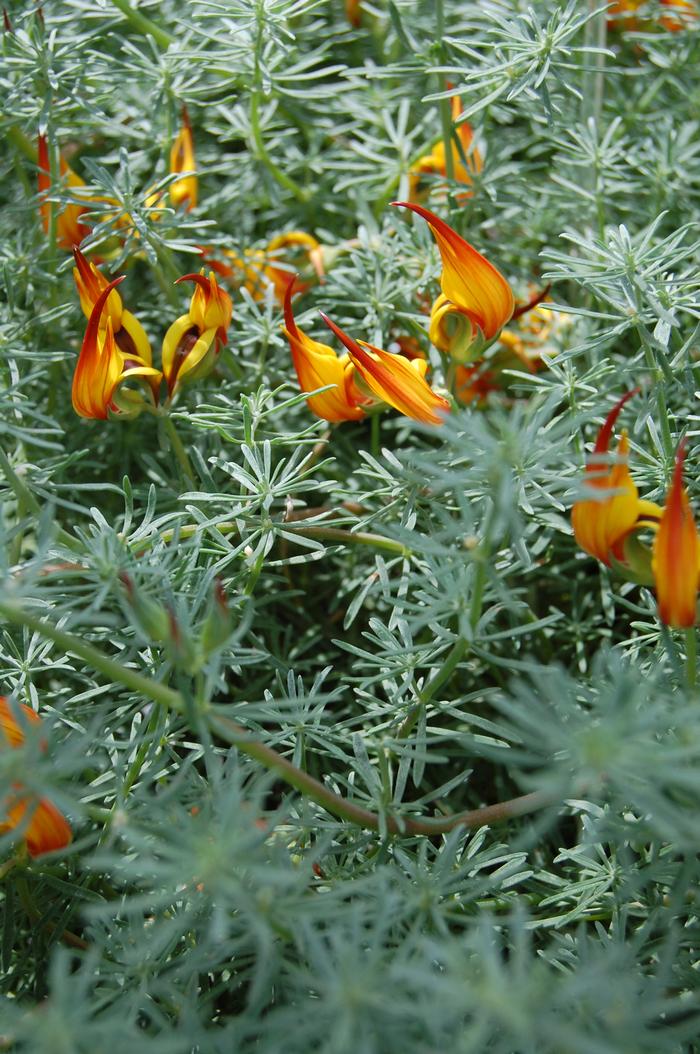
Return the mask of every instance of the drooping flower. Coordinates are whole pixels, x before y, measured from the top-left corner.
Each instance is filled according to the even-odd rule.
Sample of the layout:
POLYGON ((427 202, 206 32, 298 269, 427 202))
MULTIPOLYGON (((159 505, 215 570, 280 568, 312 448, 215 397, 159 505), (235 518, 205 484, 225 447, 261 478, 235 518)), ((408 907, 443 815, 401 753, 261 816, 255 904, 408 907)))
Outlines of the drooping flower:
POLYGON ((284 306, 285 323, 283 331, 288 340, 301 391, 312 392, 327 385, 334 385, 328 390, 309 397, 306 402, 309 408, 317 417, 334 423, 361 419, 366 415, 362 405, 368 401, 357 388, 354 378, 354 367, 347 353, 339 358, 329 346, 313 340, 297 326, 293 313, 291 301, 293 293, 293 286, 291 282, 287 287, 284 306))
POLYGON ((170 184, 169 193, 171 203, 176 209, 182 204, 188 212, 197 206, 198 182, 194 149, 194 139, 187 109, 183 106, 182 115, 182 126, 170 150, 170 170, 172 174, 188 173, 170 184))
POLYGON ((449 401, 434 391, 425 380, 427 361, 420 359, 408 360, 402 355, 390 353, 363 341, 357 342, 342 330, 322 312, 321 318, 344 345, 355 368, 369 390, 378 399, 393 407, 406 416, 423 423, 437 425, 444 424, 444 415, 450 411, 449 401))
POLYGON ((629 442, 625 431, 621 436, 613 464, 609 451, 610 442, 615 423, 623 406, 638 390, 634 389, 625 394, 611 410, 599 432, 592 455, 588 460, 583 492, 590 495, 575 503, 572 513, 572 524, 576 540, 582 549, 609 566, 613 555, 619 558, 619 546, 634 528, 645 512, 658 518, 661 512, 660 508, 647 502, 640 502, 637 488, 632 479, 628 467, 629 442))
MULTIPOLYGON (((58 246, 66 250, 70 251, 74 245, 78 245, 89 232, 90 228, 79 220, 87 210, 87 205, 67 204, 62 208, 54 204, 53 208, 60 208, 56 220, 56 237, 58 246)), ((40 211, 43 229, 48 235, 52 205, 44 198, 51 189, 51 179, 47 137, 41 133, 38 138, 38 188, 41 196, 40 211)), ((85 183, 68 165, 61 154, 60 159, 60 175, 68 188, 85 187, 85 183)))
POLYGON ((660 619, 666 624, 676 628, 688 628, 695 624, 700 564, 700 541, 686 490, 683 485, 683 465, 685 457, 685 442, 681 441, 678 448, 672 484, 658 524, 653 547, 652 568, 655 580, 660 619))
MULTIPOLYGON (((124 351, 116 342, 111 312, 106 312, 106 321, 102 325, 102 315, 111 292, 123 280, 123 275, 103 287, 92 307, 81 350, 73 377, 72 400, 75 411, 81 417, 106 420, 110 413, 131 417, 141 412, 146 405, 140 391, 118 390, 126 380, 144 379, 149 387, 149 399, 152 405, 156 402, 161 373, 152 367, 151 350, 144 333, 145 343, 139 338, 139 348, 124 323, 126 312, 122 309, 119 333, 123 333, 122 343, 130 350, 124 351)), ((91 275, 96 284, 100 281, 91 275)))
POLYGON ((217 283, 214 273, 210 271, 206 278, 203 271, 199 274, 187 274, 177 281, 192 281, 196 284, 187 314, 179 317, 167 330, 162 345, 162 366, 170 397, 174 394, 176 388, 184 381, 188 383, 206 376, 214 366, 222 348, 227 342, 227 329, 232 317, 233 308, 231 298, 217 283))
MULTIPOLYGON (((479 152, 473 143, 474 131, 468 122, 456 123, 462 112, 462 105, 459 96, 454 96, 451 101, 452 122, 457 126, 455 130, 459 145, 452 139, 451 144, 453 175, 455 182, 470 186, 474 177, 483 169, 483 161, 479 152)), ((437 176, 447 178, 446 154, 444 139, 440 138, 434 145, 429 153, 419 159, 409 170, 409 202, 416 204, 421 203, 429 194, 430 184, 424 177, 437 176)), ((457 200, 461 203, 471 196, 471 191, 460 191, 457 195, 457 200)))
MULTIPOLYGON (((32 795, 19 784, 15 783, 11 792, 0 804, 0 834, 20 828, 29 853, 33 857, 66 847, 72 841, 72 831, 66 819, 50 800, 32 795)), ((0 747, 18 748, 25 742, 25 727, 41 725, 40 717, 31 709, 23 704, 16 704, 13 708, 5 697, 0 697, 0 747), (22 714, 20 719, 16 716, 18 711, 22 714)), ((43 740, 40 745, 42 750, 47 749, 43 740)))
POLYGON ((438 216, 421 206, 406 202, 395 202, 391 204, 411 209, 428 222, 439 248, 443 265, 441 280, 442 293, 456 308, 464 313, 481 336, 481 342, 489 343, 494 340, 512 316, 515 307, 513 294, 510 285, 499 271, 464 239, 438 216))

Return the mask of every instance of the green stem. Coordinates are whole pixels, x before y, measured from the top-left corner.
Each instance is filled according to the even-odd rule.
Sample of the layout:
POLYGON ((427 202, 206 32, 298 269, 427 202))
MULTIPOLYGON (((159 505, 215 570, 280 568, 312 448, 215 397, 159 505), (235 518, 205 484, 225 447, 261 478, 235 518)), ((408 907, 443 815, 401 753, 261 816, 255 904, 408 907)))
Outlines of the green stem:
POLYGON ((183 475, 188 483, 195 487, 197 486, 197 478, 185 448, 178 434, 174 423, 171 417, 166 416, 162 419, 173 452, 181 468, 183 475))
POLYGON ((685 633, 686 649, 686 665, 687 683, 690 690, 694 689, 696 684, 697 670, 697 640, 695 626, 687 628, 685 633))
POLYGON ((5 129, 5 136, 15 147, 19 151, 29 160, 35 164, 38 164, 38 153, 36 147, 20 129, 14 126, 10 126, 5 129))
POLYGON ((283 187, 292 193, 296 199, 302 203, 307 203, 311 196, 293 179, 276 165, 267 151, 260 126, 259 115, 260 91, 254 90, 251 97, 251 110, 250 115, 251 135, 257 159, 262 162, 275 180, 283 187))
POLYGON ((659 368, 654 351, 647 340, 643 326, 637 325, 637 331, 643 347, 646 364, 652 375, 656 397, 660 432, 665 455, 668 460, 672 462, 674 455, 674 446, 669 424, 668 414, 663 383, 663 371, 659 368))
MULTIPOLYGON (((445 171, 448 184, 451 188, 454 181, 454 164, 452 140, 453 130, 451 103, 450 98, 442 98, 439 102, 439 106, 445 155, 445 171)), ((435 0, 436 24, 437 41, 442 62, 447 60, 444 43, 444 33, 445 29, 443 0, 435 0)), ((447 77, 439 76, 439 90, 447 90, 447 77)))
POLYGON ((375 460, 379 458, 381 451, 381 421, 379 413, 373 413, 370 418, 371 425, 370 444, 371 453, 375 460))
POLYGON ((169 34, 140 12, 132 8, 128 0, 112 0, 113 5, 123 13, 133 29, 143 35, 149 35, 153 38, 160 49, 167 50, 174 39, 169 34))
MULTIPOLYGON (((551 794, 539 791, 481 808, 454 814, 447 818, 382 817, 337 795, 318 780, 299 769, 268 746, 250 738, 247 731, 225 716, 208 711, 206 717, 208 726, 212 732, 281 777, 285 782, 336 815, 371 830, 384 829, 393 834, 418 834, 437 835, 461 826, 476 828, 529 813, 553 804, 557 799, 551 794)), ((188 704, 180 693, 109 658, 92 645, 25 610, 14 602, 0 600, 0 615, 12 623, 23 625, 87 662, 114 683, 120 683, 160 705, 185 716, 188 704)))
POLYGON ((52 641, 64 650, 82 658, 112 682, 119 683, 148 698, 181 714, 185 714, 185 704, 180 694, 161 683, 149 678, 106 656, 98 649, 81 638, 57 627, 23 608, 14 601, 0 599, 0 616, 9 622, 23 625, 47 639, 52 641))
POLYGON ((418 701, 410 710, 399 729, 397 739, 406 739, 412 730, 425 707, 435 694, 450 677, 465 654, 467 642, 461 638, 456 641, 439 670, 428 683, 419 695, 418 701))

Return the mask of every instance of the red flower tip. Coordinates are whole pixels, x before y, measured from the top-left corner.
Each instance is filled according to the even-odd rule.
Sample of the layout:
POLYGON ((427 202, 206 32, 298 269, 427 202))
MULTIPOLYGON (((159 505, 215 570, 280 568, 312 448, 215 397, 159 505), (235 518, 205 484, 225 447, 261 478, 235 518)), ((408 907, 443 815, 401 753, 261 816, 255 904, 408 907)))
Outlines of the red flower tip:
POLYGON ((617 419, 623 407, 629 399, 640 392, 640 387, 635 387, 624 394, 618 401, 609 413, 604 423, 599 432, 593 452, 598 454, 607 452, 611 436, 617 419))

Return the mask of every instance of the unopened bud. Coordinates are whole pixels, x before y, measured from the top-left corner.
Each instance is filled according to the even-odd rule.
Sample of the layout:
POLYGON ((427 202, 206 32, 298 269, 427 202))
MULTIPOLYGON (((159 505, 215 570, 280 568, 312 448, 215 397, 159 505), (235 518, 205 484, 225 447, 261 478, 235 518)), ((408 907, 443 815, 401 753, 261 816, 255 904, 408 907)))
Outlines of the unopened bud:
POLYGON ((163 605, 140 593, 136 590, 132 577, 123 571, 118 574, 125 591, 127 604, 136 626, 148 641, 160 643, 167 639, 169 630, 168 612, 163 605))
POLYGON ((200 641, 201 649, 204 655, 207 656, 222 646, 230 639, 233 629, 233 618, 222 582, 217 578, 214 584, 214 588, 207 614, 202 627, 200 641))

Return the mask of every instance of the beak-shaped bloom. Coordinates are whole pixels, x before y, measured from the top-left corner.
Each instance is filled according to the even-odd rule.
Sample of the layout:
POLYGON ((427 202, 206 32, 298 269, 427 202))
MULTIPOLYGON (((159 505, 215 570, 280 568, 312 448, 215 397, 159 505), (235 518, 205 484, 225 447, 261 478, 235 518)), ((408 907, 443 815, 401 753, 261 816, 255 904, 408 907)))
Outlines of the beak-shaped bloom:
POLYGON ((177 319, 169 328, 164 337, 162 347, 162 366, 170 397, 174 394, 176 387, 186 378, 187 382, 202 378, 211 371, 222 348, 227 342, 227 329, 232 317, 232 300, 219 286, 212 271, 207 278, 204 273, 184 275, 178 282, 187 280, 195 282, 196 288, 191 300, 188 313, 177 319))
POLYGON ((175 209, 183 204, 188 212, 197 206, 198 180, 195 173, 196 167, 193 135, 187 110, 183 107, 182 116, 182 126, 171 148, 170 157, 170 170, 172 174, 190 173, 170 183, 169 192, 170 200, 175 209))
POLYGON ((629 443, 625 432, 619 440, 615 464, 610 463, 609 447, 614 425, 623 406, 637 391, 633 389, 625 394, 611 410, 599 432, 593 454, 587 464, 584 488, 591 496, 575 503, 572 513, 572 523, 576 540, 581 548, 605 564, 610 566, 610 554, 632 529, 638 521, 640 503, 637 489, 630 475, 627 462, 629 449, 629 443))
MULTIPOLYGON (((80 417, 106 420, 110 412, 133 416, 144 408, 143 400, 139 394, 133 392, 117 393, 118 387, 126 380, 133 378, 145 378, 150 387, 155 401, 161 376, 160 372, 152 367, 148 342, 148 358, 143 358, 135 351, 124 352, 116 342, 112 318, 108 315, 105 326, 101 325, 102 314, 112 290, 123 280, 123 276, 110 283, 106 284, 94 303, 73 378, 72 395, 73 407, 80 417)), ((122 326, 127 313, 122 310, 122 326)), ((123 328, 118 333, 126 332, 123 328)))
POLYGON ((673 481, 659 523, 654 542, 652 565, 655 580, 660 619, 666 624, 676 628, 686 628, 695 624, 700 548, 697 531, 686 490, 683 485, 683 465, 685 454, 685 445, 682 441, 677 452, 673 481))
POLYGON ((301 390, 305 392, 312 392, 327 385, 334 385, 329 390, 309 397, 306 402, 309 408, 317 417, 335 423, 361 419, 366 415, 361 405, 363 399, 354 382, 354 368, 347 354, 339 358, 329 346, 313 340, 300 330, 294 318, 291 302, 293 291, 293 282, 287 286, 284 307, 285 324, 283 331, 289 342, 292 357, 301 390))
MULTIPOLYGON (((56 227, 57 244, 62 248, 70 251, 74 245, 78 245, 89 232, 91 228, 80 222, 80 216, 86 212, 86 206, 68 203, 57 216, 56 227)), ((43 134, 38 139, 38 189, 42 196, 51 190, 51 179, 47 140, 43 134)), ((85 186, 85 182, 70 168, 61 155, 60 162, 60 175, 69 188, 85 186)), ((48 234, 52 204, 44 200, 40 205, 41 220, 44 231, 48 234)))
POLYGON ((450 404, 447 400, 433 391, 423 377, 428 363, 419 359, 409 361, 401 355, 391 353, 364 342, 357 342, 343 331, 322 312, 321 317, 347 349, 350 359, 367 387, 376 397, 410 418, 426 424, 439 425, 444 423, 444 415, 449 412, 450 404))
MULTIPOLYGON (((140 361, 148 366, 152 366, 152 351, 147 335, 137 318, 130 312, 124 308, 119 294, 114 287, 107 297, 105 308, 99 320, 100 330, 105 329, 109 318, 117 347, 127 359, 140 361)), ((73 274, 83 313, 89 321, 95 305, 109 283, 105 276, 76 247, 73 252, 76 263, 73 274)))
MULTIPOLYGON (((12 793, 0 802, 0 834, 21 826, 30 856, 36 857, 44 853, 64 848, 72 841, 72 831, 66 819, 49 799, 38 799, 27 792, 19 784, 15 784, 12 793)), ((0 747, 16 748, 22 746, 25 740, 25 732, 21 722, 26 726, 42 724, 39 718, 28 706, 16 704, 14 712, 6 698, 0 696, 0 747), (22 716, 19 721, 15 715, 18 709, 22 716)), ((45 750, 46 746, 42 741, 41 748, 45 750)))
POLYGON ((514 309, 514 298, 510 285, 498 270, 440 218, 422 206, 405 202, 394 202, 393 204, 411 209, 427 221, 435 238, 442 257, 443 269, 441 280, 441 288, 445 297, 468 317, 474 326, 479 329, 487 342, 493 341, 503 327, 511 319, 514 309))

